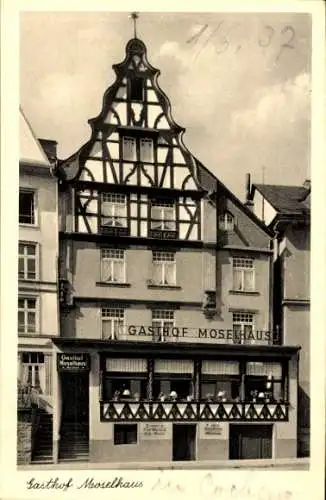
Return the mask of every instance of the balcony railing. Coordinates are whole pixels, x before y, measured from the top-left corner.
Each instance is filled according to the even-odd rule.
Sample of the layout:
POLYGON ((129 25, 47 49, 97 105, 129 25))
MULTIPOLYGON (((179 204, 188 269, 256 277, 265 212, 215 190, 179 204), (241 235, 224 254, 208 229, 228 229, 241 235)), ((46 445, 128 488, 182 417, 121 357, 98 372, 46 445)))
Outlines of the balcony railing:
POLYGON ((237 403, 183 402, 152 402, 148 401, 134 402, 124 402, 111 401, 107 402, 101 402, 101 420, 106 421, 214 421, 288 421, 288 415, 289 403, 275 403, 247 403, 241 402, 237 403))

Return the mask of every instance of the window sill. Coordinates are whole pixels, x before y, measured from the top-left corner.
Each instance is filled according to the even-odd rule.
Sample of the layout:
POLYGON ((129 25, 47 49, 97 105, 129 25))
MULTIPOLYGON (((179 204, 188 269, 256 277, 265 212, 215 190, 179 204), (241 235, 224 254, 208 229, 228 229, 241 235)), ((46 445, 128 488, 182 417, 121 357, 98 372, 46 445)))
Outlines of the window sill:
POLYGON ((130 283, 110 282, 96 282, 96 286, 107 287, 114 287, 127 288, 131 287, 131 285, 130 283))
POLYGON ((237 290, 229 290, 229 294, 240 295, 256 295, 256 296, 260 295, 260 292, 255 291, 237 290))
POLYGON ((37 224, 20 223, 19 223, 19 227, 28 228, 39 229, 39 225, 37 224))
POLYGON ((159 285, 151 284, 146 286, 148 287, 146 288, 153 289, 159 289, 176 290, 181 290, 182 288, 181 286, 171 285, 159 285))

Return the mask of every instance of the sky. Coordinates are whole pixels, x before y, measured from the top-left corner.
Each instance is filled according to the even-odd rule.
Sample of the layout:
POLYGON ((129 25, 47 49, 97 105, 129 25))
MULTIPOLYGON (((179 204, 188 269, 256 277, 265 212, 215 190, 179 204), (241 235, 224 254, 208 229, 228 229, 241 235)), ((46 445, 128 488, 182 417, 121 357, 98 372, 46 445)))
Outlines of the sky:
MULTIPOLYGON (((137 35, 147 45, 148 61, 162 72, 157 82, 170 99, 173 119, 185 129, 184 142, 190 151, 243 201, 245 194, 245 175, 250 172, 252 182, 299 185, 310 176, 311 21, 309 14, 297 13, 156 13, 140 12, 137 24, 137 35)), ((37 137, 58 140, 58 157, 63 159, 71 155, 89 140, 91 130, 87 121, 100 113, 104 91, 116 80, 111 66, 124 60, 126 43, 133 35, 133 24, 127 13, 99 12, 23 12, 20 16, 20 103, 37 137)))

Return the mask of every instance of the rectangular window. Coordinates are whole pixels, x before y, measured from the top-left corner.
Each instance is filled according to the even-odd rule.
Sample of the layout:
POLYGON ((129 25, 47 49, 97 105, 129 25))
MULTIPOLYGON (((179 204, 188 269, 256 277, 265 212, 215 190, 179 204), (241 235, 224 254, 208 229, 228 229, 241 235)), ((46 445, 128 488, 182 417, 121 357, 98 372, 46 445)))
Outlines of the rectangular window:
POLYGON ((154 284, 159 285, 176 285, 176 266, 175 253, 166 251, 153 251, 153 280, 154 284))
POLYGON ((26 384, 38 389, 45 389, 45 381, 44 358, 44 354, 40 352, 22 352, 22 378, 21 382, 25 385, 26 384))
POLYGON ((282 364, 279 362, 247 362, 246 365, 245 388, 245 401, 251 401, 262 402, 266 400, 273 402, 281 401, 284 397, 285 378, 283 374, 282 364))
POLYGON ((113 193, 102 193, 101 206, 101 226, 114 227, 127 227, 127 200, 125 194, 113 193))
POLYGON ((36 255, 36 243, 25 243, 19 242, 18 263, 18 272, 20 280, 35 280, 37 276, 36 255))
POLYGON ((18 297, 18 331, 21 333, 36 333, 36 317, 37 313, 36 306, 36 298, 24 297, 18 297))
POLYGON ((136 161, 137 157, 136 144, 136 139, 132 137, 123 136, 123 140, 122 144, 123 146, 123 150, 122 155, 123 153, 123 159, 127 161, 136 161))
POLYGON ((233 342, 237 344, 248 344, 252 343, 252 337, 254 325, 254 314, 247 312, 233 312, 233 342))
POLYGON ((33 191, 25 190, 19 190, 19 223, 22 224, 35 225, 35 194, 33 191))
POLYGON ((151 230, 172 231, 176 231, 176 226, 175 203, 170 200, 152 200, 151 205, 151 230))
POLYGON ((153 394, 154 399, 162 401, 168 400, 172 401, 177 400, 193 400, 194 392, 193 382, 194 362, 191 360, 177 360, 161 359, 159 360, 155 360, 154 369, 153 394))
POLYGON ((147 360, 144 358, 106 358, 103 376, 103 389, 102 394, 103 400, 128 401, 137 401, 146 399, 147 391, 147 360))
POLYGON ((233 290, 238 291, 246 292, 247 291, 254 291, 255 283, 255 276, 254 263, 253 259, 249 258, 233 257, 233 290))
POLYGON ((111 283, 125 283, 125 254, 124 250, 119 249, 115 249, 103 248, 101 251, 101 281, 111 283))
POLYGON ((121 338, 123 334, 124 326, 124 309, 116 308, 108 308, 104 307, 106 308, 102 308, 102 339, 115 340, 121 338))
POLYGON ((131 444, 137 444, 137 424, 114 424, 114 445, 131 444))
POLYGON ((140 161, 143 162, 152 163, 153 161, 153 140, 149 138, 141 138, 140 141, 140 161))
POLYGON ((158 309, 152 311, 152 326, 154 331, 153 335, 155 340, 164 341, 169 335, 169 330, 174 327, 174 310, 162 310, 158 309))
POLYGON ((130 98, 131 100, 142 101, 144 96, 144 82, 143 78, 135 77, 134 77, 130 79, 130 98))

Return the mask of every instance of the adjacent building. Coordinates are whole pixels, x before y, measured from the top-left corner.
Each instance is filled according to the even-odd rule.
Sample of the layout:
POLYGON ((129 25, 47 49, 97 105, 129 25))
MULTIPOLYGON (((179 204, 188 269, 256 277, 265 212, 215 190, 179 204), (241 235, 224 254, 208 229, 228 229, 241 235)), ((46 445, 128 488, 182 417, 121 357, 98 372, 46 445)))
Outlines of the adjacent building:
POLYGON ((32 459, 52 459, 52 414, 53 410, 52 387, 53 362, 52 349, 52 338, 59 335, 57 282, 58 240, 57 182, 51 173, 51 167, 55 154, 56 142, 37 139, 22 110, 20 110, 20 152, 19 175, 19 228, 18 261, 18 378, 20 386, 30 389, 37 398, 44 430, 44 435, 38 445, 38 450, 33 450, 32 459))
POLYGON ((273 233, 274 251, 274 330, 279 332, 282 343, 287 344, 297 343, 301 346, 299 369, 298 406, 299 404, 298 423, 298 456, 309 456, 310 428, 310 204, 311 188, 310 181, 306 180, 302 186, 267 185, 255 184, 251 187, 249 199, 254 201, 256 215, 262 219, 273 233))
MULTIPOLYGON (((298 361, 300 338, 288 330, 273 328, 273 232, 253 214, 252 199, 244 205, 206 168, 191 154, 182 141, 183 130, 173 119, 169 100, 158 84, 159 70, 149 64, 145 44, 136 37, 128 42, 124 61, 113 66, 117 79, 104 93, 102 111, 90 121, 91 137, 74 155, 58 164, 56 171, 59 188, 59 266, 60 337, 54 330, 56 314, 55 291, 50 295, 48 315, 42 322, 42 339, 52 334, 56 364, 53 378, 54 460, 88 460, 96 462, 198 460, 295 457, 297 452, 298 361), (52 312, 51 327, 46 323, 52 312)), ((57 234, 54 219, 49 242, 54 246, 42 263, 50 274, 42 280, 55 282, 54 243, 57 234)), ((46 203, 49 221, 56 210, 47 196, 46 203)))

